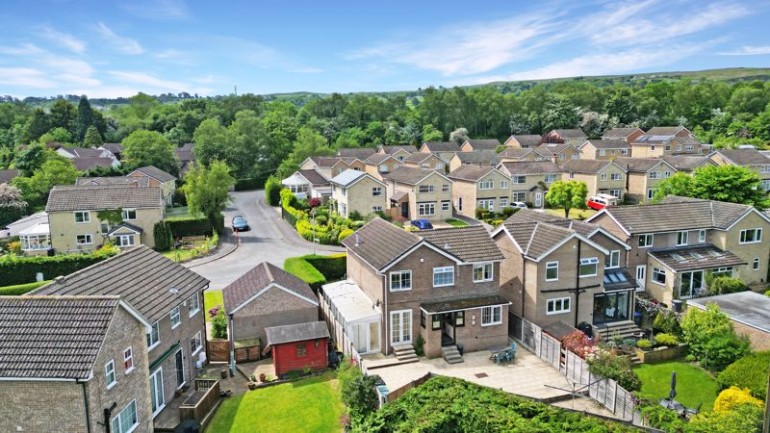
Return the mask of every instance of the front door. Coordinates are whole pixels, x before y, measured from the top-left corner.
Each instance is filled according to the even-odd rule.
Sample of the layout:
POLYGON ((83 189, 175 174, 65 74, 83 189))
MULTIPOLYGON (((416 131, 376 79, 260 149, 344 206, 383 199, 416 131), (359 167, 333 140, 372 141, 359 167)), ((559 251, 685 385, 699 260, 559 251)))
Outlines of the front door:
POLYGON ((444 313, 442 316, 442 346, 447 346, 455 344, 455 331, 454 326, 455 322, 454 313, 444 313))
POLYGON ((150 380, 151 404, 153 416, 157 415, 165 406, 164 397, 162 368, 160 368, 150 375, 150 380))
POLYGON ((412 340, 412 310, 402 310, 400 311, 395 311, 390 313, 391 335, 391 345, 411 344, 412 340))
POLYGON ((404 218, 409 219, 409 202, 407 201, 408 202, 403 202, 400 204, 401 208, 401 216, 404 218))
POLYGON ((177 382, 177 388, 181 387, 185 384, 184 363, 183 353, 181 349, 176 352, 175 357, 176 374, 177 382))
POLYGON ((636 280, 638 285, 643 288, 645 287, 646 275, 646 265, 638 265, 636 269, 636 280))
POLYGON ((536 192, 535 193, 535 200, 534 205, 536 208, 540 208, 542 205, 542 192, 538 191, 536 192))

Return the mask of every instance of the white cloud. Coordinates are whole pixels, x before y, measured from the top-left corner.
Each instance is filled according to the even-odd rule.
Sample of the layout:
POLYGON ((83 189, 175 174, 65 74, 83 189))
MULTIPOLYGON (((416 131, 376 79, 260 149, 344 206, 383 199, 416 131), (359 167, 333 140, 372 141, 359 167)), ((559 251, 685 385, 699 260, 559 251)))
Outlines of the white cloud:
POLYGON ((97 30, 103 38, 111 44, 122 53, 135 55, 137 54, 141 54, 145 51, 140 44, 134 39, 119 35, 103 23, 99 22, 96 27, 97 30))
POLYGON ((23 56, 34 55, 39 54, 44 52, 44 50, 31 43, 25 43, 18 46, 0 46, 0 54, 12 56, 23 56))
POLYGON ((764 55, 770 55, 770 44, 765 46, 742 46, 736 49, 729 51, 720 53, 721 55, 738 56, 764 55))
POLYGON ((39 35, 59 45, 64 47, 73 52, 80 54, 86 51, 86 44, 85 42, 70 34, 58 31, 52 27, 47 25, 42 25, 39 30, 39 35))
POLYGON ((174 91, 172 92, 184 91, 191 86, 181 82, 161 79, 143 72, 131 71, 109 71, 109 74, 116 78, 118 81, 145 86, 155 89, 162 90, 163 92, 174 91))
POLYGON ((33 88, 38 89, 48 89, 56 87, 57 83, 47 78, 49 76, 45 72, 37 69, 25 67, 14 67, 12 68, 0 68, 0 84, 10 86, 16 86, 33 88))

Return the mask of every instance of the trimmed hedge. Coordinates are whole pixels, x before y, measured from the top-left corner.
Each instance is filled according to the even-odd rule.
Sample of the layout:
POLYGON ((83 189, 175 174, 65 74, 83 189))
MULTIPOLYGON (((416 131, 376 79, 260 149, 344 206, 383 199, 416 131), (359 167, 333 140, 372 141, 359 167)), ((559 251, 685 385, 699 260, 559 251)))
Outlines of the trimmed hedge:
POLYGON ((0 257, 0 275, 3 275, 3 283, 10 285, 26 284, 36 282, 36 276, 39 271, 45 279, 52 279, 58 276, 68 275, 79 270, 104 260, 118 253, 117 247, 103 248, 93 253, 87 254, 80 254, 58 255, 50 257, 45 256, 27 257, 6 256, 0 257))
POLYGON ((336 281, 342 279, 346 273, 346 253, 340 253, 327 256, 315 255, 308 255, 286 259, 283 266, 286 271, 308 283, 314 291, 318 291, 320 287, 330 281, 336 281))
POLYGON ((307 261, 325 277, 327 281, 335 281, 340 280, 347 274, 346 263, 346 253, 339 253, 326 256, 316 255, 308 255, 303 257, 307 261))
POLYGON ((766 399, 767 383, 767 376, 770 369, 770 351, 764 351, 747 355, 731 364, 717 376, 717 381, 722 389, 732 386, 737 386, 741 388, 748 388, 752 395, 762 400, 766 399))
POLYGON ((0 288, 0 296, 17 296, 25 294, 44 285, 49 283, 50 279, 38 282, 1 287, 0 288))
POLYGON ((234 191, 254 190, 263 188, 267 179, 266 177, 254 177, 252 178, 247 178, 237 179, 234 186, 234 191))
POLYGON ((189 236, 210 236, 213 232, 213 228, 209 220, 204 217, 199 218, 189 217, 168 218, 165 221, 174 238, 177 238, 189 236))

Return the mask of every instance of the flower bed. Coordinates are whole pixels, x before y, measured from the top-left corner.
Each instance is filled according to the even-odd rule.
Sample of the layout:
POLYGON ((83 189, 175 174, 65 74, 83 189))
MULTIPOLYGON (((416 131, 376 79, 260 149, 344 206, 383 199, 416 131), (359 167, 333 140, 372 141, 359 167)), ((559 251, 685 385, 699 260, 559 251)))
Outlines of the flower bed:
POLYGON ((644 350, 637 348, 635 353, 642 363, 652 363, 682 358, 687 354, 687 344, 681 344, 676 346, 663 346, 657 347, 651 350, 644 350))

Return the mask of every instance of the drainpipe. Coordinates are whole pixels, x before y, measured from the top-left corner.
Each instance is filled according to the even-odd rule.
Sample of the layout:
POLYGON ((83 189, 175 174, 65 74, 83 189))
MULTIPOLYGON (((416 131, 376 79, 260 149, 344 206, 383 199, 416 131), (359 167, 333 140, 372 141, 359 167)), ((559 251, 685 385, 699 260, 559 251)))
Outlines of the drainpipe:
MULTIPOLYGON (((82 388, 83 396, 84 407, 86 420, 87 433, 91 433, 90 412, 89 404, 87 394, 87 390, 86 386, 87 382, 76 379, 76 384, 80 384, 82 388)), ((109 425, 107 428, 109 429, 109 425)))
POLYGON ((390 349, 390 341, 388 331, 388 294, 389 290, 387 273, 382 277, 384 284, 383 283, 384 291, 384 295, 383 297, 384 301, 382 305, 382 311, 384 336, 384 340, 385 354, 388 354, 390 349))
POLYGON ((103 411, 104 423, 105 429, 105 433, 111 433, 111 425, 109 421, 111 416, 111 414, 117 406, 117 402, 113 402, 109 408, 104 408, 103 411))
POLYGON ((581 291, 580 290, 580 272, 581 246, 581 242, 578 238, 577 243, 577 269, 576 278, 575 301, 575 312, 574 325, 576 329, 578 325, 579 309, 579 299, 581 291))
POLYGON ((524 255, 522 253, 521 257, 522 261, 522 282, 521 305, 521 318, 524 319, 525 310, 526 280, 526 260, 524 255))
MULTIPOLYGON (((235 366, 234 343, 234 319, 233 314, 228 314, 229 322, 228 336, 229 342, 229 356, 230 354, 229 371, 230 377, 234 377, 235 366)), ((264 348, 260 347, 260 351, 264 348)))

